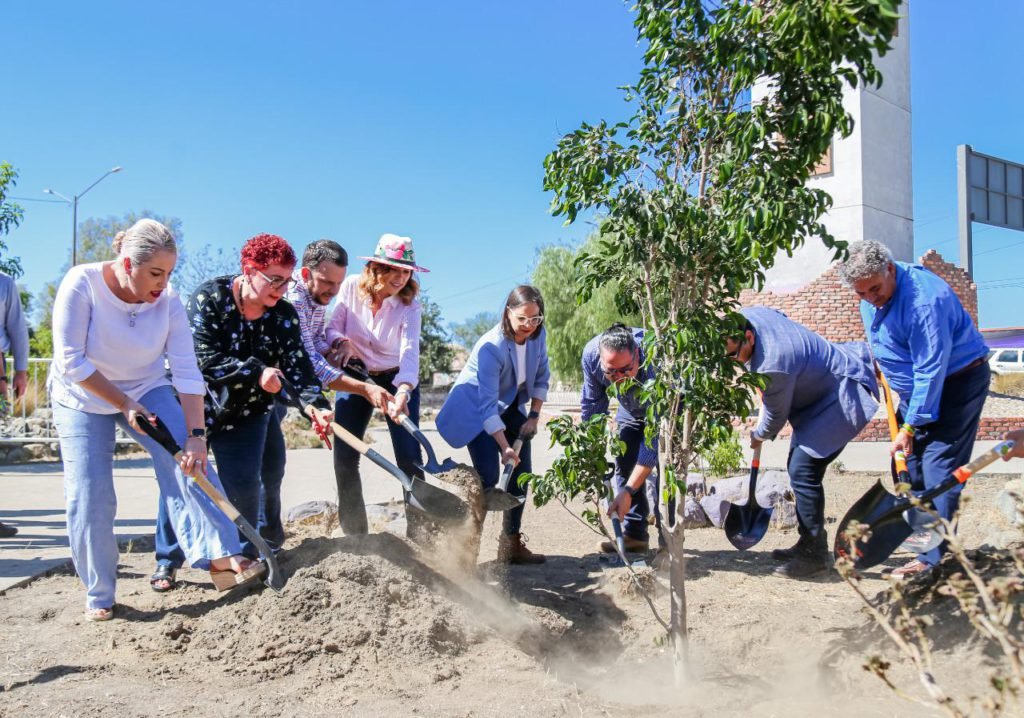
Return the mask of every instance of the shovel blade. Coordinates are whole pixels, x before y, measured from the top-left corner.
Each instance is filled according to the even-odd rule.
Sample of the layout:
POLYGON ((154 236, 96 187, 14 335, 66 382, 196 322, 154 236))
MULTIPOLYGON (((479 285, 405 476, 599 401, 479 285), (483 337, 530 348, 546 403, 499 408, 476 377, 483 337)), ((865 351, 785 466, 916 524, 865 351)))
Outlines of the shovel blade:
POLYGON ((750 502, 746 505, 730 504, 724 524, 726 535, 731 544, 739 550, 746 550, 751 548, 762 540, 766 534, 770 525, 773 509, 766 509, 754 502, 750 502))
POLYGON ((412 479, 408 494, 409 503, 420 510, 438 517, 446 519, 461 520, 467 515, 467 505, 456 495, 427 483, 421 479, 412 479))
POLYGON ((525 503, 525 496, 521 497, 514 496, 508 492, 496 487, 493 487, 485 490, 484 494, 485 498, 485 506, 487 511, 493 511, 502 512, 511 510, 525 503))
POLYGON ((887 559, 914 531, 898 508, 902 505, 909 506, 908 502, 885 489, 880 482, 876 482, 848 511, 842 520, 835 540, 834 553, 836 558, 846 557, 850 552, 849 540, 847 532, 851 522, 866 524, 870 527, 870 536, 858 539, 854 547, 854 554, 852 558, 857 569, 869 568, 887 559))

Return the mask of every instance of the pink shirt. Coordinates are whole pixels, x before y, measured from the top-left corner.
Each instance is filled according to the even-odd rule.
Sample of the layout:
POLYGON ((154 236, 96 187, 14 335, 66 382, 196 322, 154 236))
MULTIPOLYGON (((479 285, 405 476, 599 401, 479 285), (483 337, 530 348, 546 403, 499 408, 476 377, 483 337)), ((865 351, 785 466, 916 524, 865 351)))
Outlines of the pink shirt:
POLYGON ((418 384, 419 366, 419 347, 422 307, 415 299, 408 306, 397 297, 390 297, 384 300, 380 309, 374 317, 370 306, 371 300, 360 296, 358 285, 360 275, 345 278, 338 295, 335 309, 326 330, 327 342, 332 343, 339 338, 347 338, 363 359, 370 371, 382 371, 398 367, 399 371, 394 381, 396 385, 406 383, 415 388, 418 384))

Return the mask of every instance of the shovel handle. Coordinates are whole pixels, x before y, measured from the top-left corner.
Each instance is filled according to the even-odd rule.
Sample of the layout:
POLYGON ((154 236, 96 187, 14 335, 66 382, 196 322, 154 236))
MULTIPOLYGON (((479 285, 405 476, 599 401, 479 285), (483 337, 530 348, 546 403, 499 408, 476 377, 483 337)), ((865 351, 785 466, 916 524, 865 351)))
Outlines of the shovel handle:
POLYGON ((1007 454, 1014 448, 1015 444, 1014 440, 1005 440, 991 449, 991 450, 978 457, 966 465, 954 470, 953 475, 959 483, 965 483, 971 476, 995 461, 1003 457, 1007 454))
MULTIPOLYGON (((876 375, 882 388, 887 412, 887 420, 891 441, 895 442, 899 432, 897 419, 892 399, 891 389, 886 378, 879 368, 876 367, 876 375)), ((906 457, 904 451, 896 451, 893 457, 899 480, 909 484, 909 474, 906 462, 906 457)))
MULTIPOLYGON (((507 491, 507 488, 516 464, 513 462, 506 463, 498 484, 498 488, 503 491, 507 491)), ((512 447, 513 452, 518 456, 519 453, 523 444, 523 440, 520 438, 515 441, 512 447)))

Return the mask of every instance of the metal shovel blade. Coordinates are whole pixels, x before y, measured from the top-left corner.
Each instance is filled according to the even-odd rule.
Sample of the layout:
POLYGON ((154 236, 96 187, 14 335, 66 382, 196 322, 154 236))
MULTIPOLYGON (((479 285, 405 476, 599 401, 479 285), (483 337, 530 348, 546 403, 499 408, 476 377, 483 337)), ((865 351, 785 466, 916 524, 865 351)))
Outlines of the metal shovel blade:
POLYGON ((911 508, 907 500, 892 494, 884 488, 880 482, 876 482, 846 513, 837 532, 833 553, 838 558, 849 556, 851 551, 848 530, 851 522, 869 525, 869 536, 859 538, 854 545, 852 558, 857 569, 865 569, 883 562, 914 532, 903 516, 905 509, 911 508))
POLYGON ((447 519, 460 520, 467 515, 467 505, 456 495, 434 486, 419 478, 411 478, 411 484, 408 489, 409 503, 416 508, 429 514, 447 519))
MULTIPOLYGON (((525 495, 519 498, 506 491, 516 464, 510 463, 505 466, 496 486, 486 489, 484 493, 486 511, 507 511, 515 508, 525 503, 525 495)), ((518 455, 523 443, 523 439, 517 439, 513 445, 513 451, 518 455)))
POLYGON ((751 464, 748 499, 745 505, 730 504, 725 518, 724 527, 728 539, 733 546, 739 550, 746 550, 751 548, 763 539, 768 530, 774 508, 763 508, 756 501, 756 483, 759 467, 760 447, 757 448, 751 464))

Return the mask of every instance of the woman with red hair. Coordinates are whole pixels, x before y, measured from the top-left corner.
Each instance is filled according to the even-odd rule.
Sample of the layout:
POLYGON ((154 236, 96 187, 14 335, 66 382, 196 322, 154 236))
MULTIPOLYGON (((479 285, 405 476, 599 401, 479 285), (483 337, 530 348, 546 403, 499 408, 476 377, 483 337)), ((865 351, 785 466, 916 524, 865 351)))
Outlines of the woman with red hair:
MULTIPOLYGON (((285 539, 281 519, 280 485, 284 475, 285 445, 274 409, 274 395, 281 390, 280 376, 286 377, 306 401, 319 408, 321 419, 328 421, 333 417, 303 343, 296 309, 282 298, 293 281, 292 273, 296 263, 295 253, 285 240, 276 235, 260 234, 247 241, 241 252, 241 274, 214 278, 199 286, 187 304, 197 359, 206 384, 206 434, 228 497, 248 521, 255 526, 270 544, 279 547, 285 539)), ((243 537, 242 548, 245 555, 256 556, 256 549, 243 537)), ((169 549, 158 540, 158 558, 169 549)))

